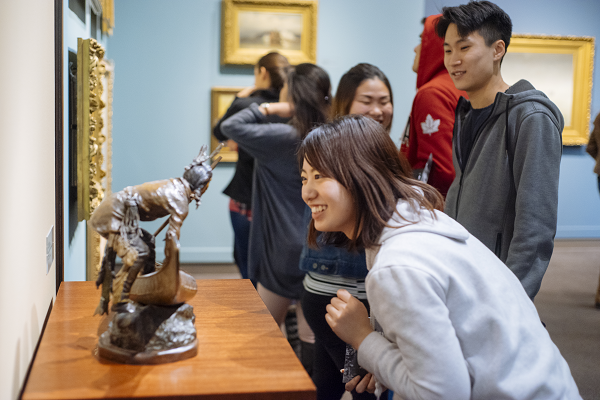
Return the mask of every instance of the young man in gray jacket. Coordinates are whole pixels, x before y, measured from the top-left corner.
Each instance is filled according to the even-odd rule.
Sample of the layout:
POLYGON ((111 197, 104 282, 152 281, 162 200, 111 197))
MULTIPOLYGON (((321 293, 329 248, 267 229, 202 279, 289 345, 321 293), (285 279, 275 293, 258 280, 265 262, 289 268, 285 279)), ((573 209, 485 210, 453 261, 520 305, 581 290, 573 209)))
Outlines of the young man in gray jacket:
POLYGON ((460 99, 457 106, 453 138, 453 159, 456 175, 447 195, 445 212, 460 223, 497 255, 518 277, 532 301, 538 291, 552 254, 557 221, 558 185, 564 122, 560 110, 542 93, 524 79, 510 86, 501 77, 501 63, 510 42, 512 23, 509 16, 496 5, 488 1, 472 1, 465 5, 444 8, 437 29, 438 36, 444 38, 445 64, 457 89, 466 91, 470 100, 460 99))

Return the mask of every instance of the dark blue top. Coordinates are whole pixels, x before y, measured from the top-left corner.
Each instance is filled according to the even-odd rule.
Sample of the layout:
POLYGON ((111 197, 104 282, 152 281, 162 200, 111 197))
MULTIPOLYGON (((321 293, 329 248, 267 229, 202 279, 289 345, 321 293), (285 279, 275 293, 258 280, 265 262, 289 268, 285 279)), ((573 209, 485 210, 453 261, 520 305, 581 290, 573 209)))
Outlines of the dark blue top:
MULTIPOLYGON (((313 249, 309 247, 305 241, 300 257, 300 261, 299 266, 302 271, 318 273, 328 275, 340 275, 345 277, 358 279, 365 278, 368 272, 366 264, 365 254, 364 249, 357 253, 351 253, 344 249, 333 246, 319 244, 319 249, 313 249)), ((309 207, 307 206, 304 213, 304 226, 308 227, 311 219, 311 212, 309 207)))

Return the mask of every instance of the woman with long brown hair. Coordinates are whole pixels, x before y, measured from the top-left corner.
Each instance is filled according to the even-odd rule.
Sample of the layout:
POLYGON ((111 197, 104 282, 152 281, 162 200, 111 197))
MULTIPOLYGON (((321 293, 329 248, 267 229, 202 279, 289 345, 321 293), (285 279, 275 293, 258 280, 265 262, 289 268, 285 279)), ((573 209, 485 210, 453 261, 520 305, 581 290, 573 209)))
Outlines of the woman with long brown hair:
MULTIPOLYGON (((226 136, 235 141, 255 159, 254 191, 252 196, 253 218, 250 230, 250 239, 248 269, 250 279, 257 281, 257 290, 276 322, 281 326, 291 302, 300 299, 304 274, 298 267, 300 253, 305 239, 302 217, 305 206, 301 197, 301 186, 296 154, 299 145, 309 130, 329 120, 331 100, 331 87, 328 74, 321 68, 313 64, 304 63, 297 66, 290 71, 278 103, 253 104, 224 121, 220 127, 226 136), (263 123, 269 115, 291 118, 289 123, 263 123)), ((310 343, 315 340, 303 316, 299 303, 296 308, 300 341, 310 343)))
POLYGON ((302 164, 302 197, 313 212, 308 242, 315 245, 317 231, 323 232, 323 242, 351 249, 365 247, 369 272, 366 279, 367 295, 371 309, 371 321, 363 304, 342 288, 327 307, 326 320, 336 334, 358 351, 358 363, 373 374, 362 379, 357 376, 347 386, 370 390, 382 385, 393 390, 396 398, 459 399, 525 398, 532 399, 576 399, 580 397, 568 366, 542 324, 535 308, 516 276, 484 245, 459 224, 441 211, 443 204, 442 196, 432 187, 407 177, 403 172, 396 147, 381 125, 364 116, 349 116, 314 129, 303 142, 298 157, 302 164), (372 329, 376 320, 383 329, 383 336, 372 329))
MULTIPOLYGON (((286 57, 276 52, 270 52, 259 59, 254 68, 254 86, 246 88, 239 92, 224 115, 213 129, 214 136, 220 141, 227 141, 227 146, 232 150, 238 150, 238 158, 234 175, 231 181, 222 193, 230 197, 229 207, 231 221, 234 233, 234 258, 243 279, 248 279, 247 267, 250 226, 252 218, 252 208, 251 204, 254 167, 254 158, 234 141, 227 138, 221 131, 221 124, 231 116, 244 109, 254 103, 259 104, 267 102, 278 102, 280 92, 284 85, 290 65, 286 57)), ((287 122, 287 119, 275 115, 267 118, 264 122, 287 122)))

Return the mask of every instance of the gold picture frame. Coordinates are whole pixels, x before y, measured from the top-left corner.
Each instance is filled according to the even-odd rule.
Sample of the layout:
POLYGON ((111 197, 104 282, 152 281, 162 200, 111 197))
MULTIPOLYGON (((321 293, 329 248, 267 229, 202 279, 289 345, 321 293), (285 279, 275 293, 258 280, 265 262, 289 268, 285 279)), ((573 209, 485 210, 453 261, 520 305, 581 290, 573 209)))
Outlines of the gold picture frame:
MULTIPOLYGON (((102 122, 100 132, 97 134, 103 137, 99 152, 102 156, 102 163, 100 167, 104 174, 100 182, 103 189, 105 198, 111 194, 112 182, 112 127, 113 105, 114 71, 114 63, 108 60, 102 59, 98 65, 98 74, 99 80, 102 90, 100 99, 104 105, 101 110, 100 115, 102 122)), ((86 279, 95 281, 100 270, 102 259, 107 241, 88 225, 87 228, 87 242, 86 279)))
MULTIPOLYGON (((235 98, 237 93, 244 89, 243 87, 213 87, 211 90, 211 154, 220 143, 218 140, 212 133, 213 128, 226 112, 235 98)), ((238 155, 237 151, 226 146, 222 148, 219 154, 222 158, 221 162, 237 162, 238 155)))
MULTIPOLYGON (((111 62, 104 59, 105 50, 93 39, 85 39, 79 38, 77 56, 77 189, 78 221, 89 220, 93 212, 110 192, 112 177, 112 102, 114 78, 114 68, 111 62)), ((102 255, 106 240, 87 225, 86 252, 86 280, 95 280, 101 263, 102 255)))
POLYGON ((595 41, 593 37, 557 36, 531 35, 520 34, 513 35, 502 65, 502 77, 509 84, 513 84, 520 79, 525 79, 531 82, 535 88, 542 91, 558 106, 565 120, 565 125, 562 135, 563 145, 572 146, 584 145, 588 143, 592 93, 593 73, 594 45, 595 41))
POLYGON ((104 198, 105 186, 103 182, 107 174, 103 169, 104 162, 103 145, 106 140, 104 133, 104 122, 102 116, 103 110, 107 104, 102 100, 103 92, 102 74, 104 73, 103 60, 105 50, 93 39, 84 39, 78 38, 77 65, 77 177, 78 221, 88 220, 95 209, 104 198))
POLYGON ((287 57, 291 64, 297 64, 307 62, 316 63, 317 16, 318 4, 316 0, 222 0, 221 53, 221 64, 248 65, 255 65, 259 58, 271 51, 276 51, 287 57))

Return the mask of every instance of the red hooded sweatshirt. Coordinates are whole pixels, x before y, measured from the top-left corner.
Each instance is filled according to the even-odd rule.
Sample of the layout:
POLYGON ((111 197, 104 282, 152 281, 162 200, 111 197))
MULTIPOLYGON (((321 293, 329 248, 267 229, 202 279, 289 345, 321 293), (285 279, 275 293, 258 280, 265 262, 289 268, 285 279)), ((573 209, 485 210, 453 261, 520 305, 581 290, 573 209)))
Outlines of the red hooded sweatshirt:
POLYGON ((409 124, 409 132, 408 145, 403 143, 401 150, 407 157, 410 164, 415 170, 424 168, 430 154, 433 154, 433 163, 429 176, 428 183, 437 189, 445 196, 455 176, 452 159, 452 139, 456 105, 460 96, 467 97, 466 93, 456 89, 444 65, 444 58, 443 39, 437 36, 435 32, 435 26, 440 14, 427 17, 421 39, 421 48, 417 76, 417 93, 413 102, 409 124))

